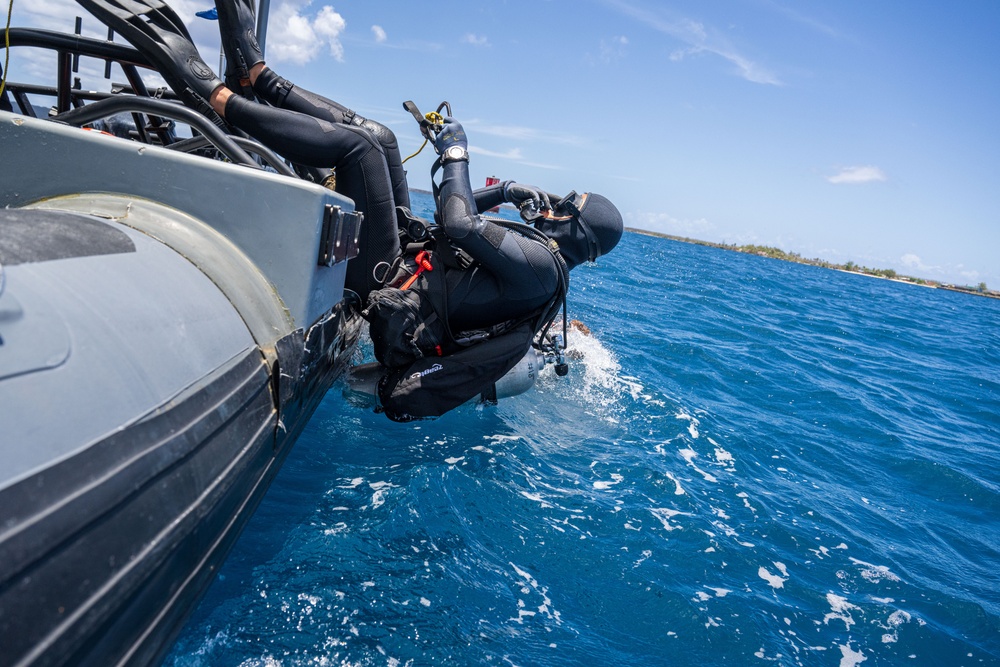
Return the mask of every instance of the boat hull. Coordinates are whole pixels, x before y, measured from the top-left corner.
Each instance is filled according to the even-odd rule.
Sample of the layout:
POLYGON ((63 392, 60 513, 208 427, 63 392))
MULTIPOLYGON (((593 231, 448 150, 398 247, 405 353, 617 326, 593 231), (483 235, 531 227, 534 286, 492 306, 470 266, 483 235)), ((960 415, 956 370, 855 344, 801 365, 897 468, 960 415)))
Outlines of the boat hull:
POLYGON ((327 261, 321 253, 333 206, 348 209, 351 203, 324 189, 270 174, 146 147, 137 160, 133 143, 0 113, 0 145, 24 151, 36 143, 43 147, 25 158, 32 168, 20 171, 7 160, 0 167, 0 335, 0 619, 0 665, 149 665, 159 663, 212 579, 327 390, 348 367, 363 323, 342 289, 346 262, 327 261), (93 168, 79 177, 37 178, 66 169, 61 163, 45 171, 51 155, 87 155, 93 168), (240 202, 212 208, 212 196, 238 185, 240 202), (280 201, 285 218, 275 217, 274 201, 280 201), (120 170, 128 159, 136 160, 132 172, 120 170))

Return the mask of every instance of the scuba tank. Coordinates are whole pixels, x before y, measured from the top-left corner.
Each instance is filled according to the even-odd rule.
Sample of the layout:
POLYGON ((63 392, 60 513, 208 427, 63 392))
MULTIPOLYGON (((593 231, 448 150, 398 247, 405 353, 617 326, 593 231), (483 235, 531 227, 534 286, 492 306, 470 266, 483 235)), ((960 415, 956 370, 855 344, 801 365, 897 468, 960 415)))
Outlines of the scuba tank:
POLYGON ((480 396, 480 402, 489 402, 521 394, 531 389, 534 385, 539 373, 545 364, 544 356, 532 347, 518 363, 492 386, 492 391, 487 392, 480 396))

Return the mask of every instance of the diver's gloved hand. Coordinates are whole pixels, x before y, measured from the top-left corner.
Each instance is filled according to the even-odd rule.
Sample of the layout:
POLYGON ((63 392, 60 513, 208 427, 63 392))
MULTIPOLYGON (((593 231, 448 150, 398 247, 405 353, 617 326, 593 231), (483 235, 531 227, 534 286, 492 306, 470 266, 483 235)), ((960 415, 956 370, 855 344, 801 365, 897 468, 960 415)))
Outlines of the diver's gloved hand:
POLYGON ((545 192, 534 186, 520 184, 513 182, 508 182, 504 188, 504 196, 505 200, 512 203, 519 209, 527 207, 536 211, 551 210, 551 204, 548 196, 545 192))
POLYGON ((463 127, 458 121, 451 117, 445 117, 442 129, 436 133, 435 142, 435 150, 439 155, 443 155, 450 148, 457 146, 467 151, 468 147, 468 142, 466 134, 463 127))
POLYGON ((220 34, 226 58, 225 82, 228 87, 246 97, 253 99, 253 94, 248 71, 255 65, 265 61, 255 35, 255 20, 252 0, 214 0, 218 14, 220 34))

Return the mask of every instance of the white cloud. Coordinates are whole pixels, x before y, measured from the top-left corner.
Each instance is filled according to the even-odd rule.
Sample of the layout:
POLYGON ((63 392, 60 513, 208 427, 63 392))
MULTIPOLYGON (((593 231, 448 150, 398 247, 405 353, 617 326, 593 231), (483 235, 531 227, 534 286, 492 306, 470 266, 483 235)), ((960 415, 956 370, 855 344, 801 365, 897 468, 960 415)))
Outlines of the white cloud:
POLYGON ((323 6, 315 21, 314 27, 318 35, 322 36, 326 41, 329 47, 329 52, 337 61, 343 61, 343 48, 339 39, 341 34, 346 27, 346 20, 330 6, 323 6))
POLYGON ((608 39, 601 39, 599 47, 599 58, 603 63, 610 64, 614 63, 625 57, 626 53, 626 48, 629 43, 628 37, 622 35, 618 35, 608 39))
POLYGON ((470 145, 469 150, 471 154, 478 155, 511 161, 521 165, 550 170, 562 170, 562 166, 545 163, 540 163, 525 159, 521 148, 515 147, 502 151, 494 151, 473 145, 470 145))
POLYGON ((324 45, 328 47, 330 55, 342 62, 344 53, 340 37, 346 27, 346 23, 342 16, 329 5, 323 7, 313 19, 303 15, 298 7, 290 3, 284 3, 271 13, 267 45, 268 60, 292 62, 298 64, 304 64, 317 58, 324 45))
POLYGON ((741 77, 751 82, 772 85, 781 85, 780 81, 770 72, 752 61, 731 50, 723 50, 719 48, 712 48, 702 45, 695 45, 690 47, 674 51, 669 57, 670 61, 679 62, 690 56, 700 55, 704 53, 713 54, 724 58, 736 66, 741 77))
POLYGON ((838 173, 827 177, 827 181, 833 184, 861 184, 873 182, 879 182, 888 180, 885 174, 880 168, 869 165, 867 166, 854 166, 842 168, 838 173))
POLYGON ((470 146, 469 151, 470 153, 505 159, 515 160, 519 160, 523 159, 523 154, 521 148, 512 148, 505 151, 494 151, 474 146, 470 146))
POLYGON ((477 35, 472 33, 468 33, 463 36, 461 42, 469 44, 479 47, 486 47, 491 45, 488 39, 485 35, 477 35))
POLYGON ((385 31, 381 26, 377 25, 372 25, 371 30, 377 43, 384 43, 387 39, 387 35, 385 31))
POLYGON ((969 284, 980 282, 983 275, 977 270, 965 269, 959 264, 958 272, 969 284))
POLYGON ((671 61, 679 62, 688 56, 706 53, 720 57, 735 65, 738 75, 751 82, 769 85, 783 85, 778 77, 767 69, 743 55, 730 45, 724 36, 708 28, 702 23, 688 19, 680 19, 670 20, 643 8, 635 6, 624 0, 605 0, 605 4, 638 21, 649 28, 665 34, 687 44, 687 48, 675 51, 670 57, 671 61))
POLYGON ((800 13, 793 8, 784 6, 770 0, 763 0, 763 5, 768 8, 782 15, 791 20, 807 26, 830 37, 837 38, 843 37, 838 30, 810 16, 800 13))
POLYGON ((521 126, 484 123, 473 119, 462 123, 467 127, 473 130, 475 134, 484 134, 512 140, 527 142, 537 142, 552 143, 562 145, 581 146, 589 143, 586 138, 575 135, 548 130, 521 126))

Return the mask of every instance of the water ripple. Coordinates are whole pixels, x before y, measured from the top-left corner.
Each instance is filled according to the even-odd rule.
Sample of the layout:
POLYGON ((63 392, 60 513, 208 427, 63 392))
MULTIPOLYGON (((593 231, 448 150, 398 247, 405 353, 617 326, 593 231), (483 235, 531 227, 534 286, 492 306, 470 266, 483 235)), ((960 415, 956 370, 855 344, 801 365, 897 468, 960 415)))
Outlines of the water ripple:
POLYGON ((335 391, 328 396, 167 662, 172 665, 705 664, 859 665, 928 664, 1000 665, 1000 526, 1000 302, 628 234, 610 261, 574 272, 571 314, 587 323, 595 335, 570 337, 575 360, 568 379, 544 374, 535 390, 491 408, 465 407, 436 421, 400 426, 351 406, 335 391))

